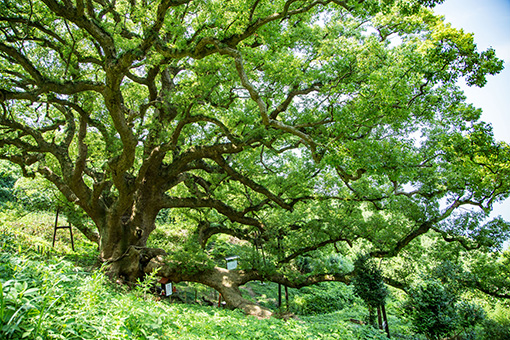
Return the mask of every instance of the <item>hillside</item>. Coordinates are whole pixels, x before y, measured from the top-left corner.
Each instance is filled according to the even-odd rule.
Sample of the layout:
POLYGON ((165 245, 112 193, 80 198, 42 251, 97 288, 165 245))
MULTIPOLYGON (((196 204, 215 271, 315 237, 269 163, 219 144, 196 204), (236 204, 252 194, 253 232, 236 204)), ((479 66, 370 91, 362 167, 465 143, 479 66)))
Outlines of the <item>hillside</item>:
MULTIPOLYGON (((177 291, 172 298, 162 298, 153 292, 153 277, 133 287, 110 281, 96 261, 97 255, 96 247, 77 233, 74 237, 76 252, 72 252, 67 230, 59 230, 55 247, 51 248, 53 216, 45 213, 31 213, 24 216, 3 210, 0 216, 0 281, 2 290, 0 315, 2 339, 254 339, 386 339, 383 333, 365 325, 361 325, 352 321, 366 319, 367 312, 361 300, 353 295, 350 287, 340 284, 326 284, 299 290, 289 290, 289 312, 282 308, 275 318, 261 320, 246 316, 240 312, 207 305, 206 301, 216 301, 217 295, 205 286, 181 283, 176 285, 177 291)), ((393 339, 426 339, 412 331, 411 326, 402 313, 402 294, 395 289, 388 304, 390 330, 393 339)), ((471 335, 476 339, 484 339, 491 324, 493 333, 508 331, 510 323, 508 311, 502 304, 482 301, 489 313, 485 328, 479 326, 471 335)), ((245 296, 276 310, 277 288, 275 284, 255 282, 243 288, 245 296)))

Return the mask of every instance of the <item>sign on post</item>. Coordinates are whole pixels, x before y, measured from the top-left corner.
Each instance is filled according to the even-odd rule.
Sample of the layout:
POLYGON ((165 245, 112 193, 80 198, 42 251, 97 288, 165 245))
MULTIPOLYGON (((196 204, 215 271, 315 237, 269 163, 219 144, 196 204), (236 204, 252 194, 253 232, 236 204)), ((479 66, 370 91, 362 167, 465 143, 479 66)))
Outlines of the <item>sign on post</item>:
POLYGON ((225 258, 228 271, 229 270, 233 270, 237 268, 238 264, 238 260, 239 256, 233 256, 231 257, 225 258))

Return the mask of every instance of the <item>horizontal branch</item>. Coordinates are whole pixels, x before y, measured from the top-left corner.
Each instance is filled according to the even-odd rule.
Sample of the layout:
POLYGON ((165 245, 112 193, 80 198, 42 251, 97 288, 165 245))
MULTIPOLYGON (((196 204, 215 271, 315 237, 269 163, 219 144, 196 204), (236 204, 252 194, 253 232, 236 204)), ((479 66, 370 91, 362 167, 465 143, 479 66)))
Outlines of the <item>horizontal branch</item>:
POLYGON ((293 210, 293 207, 286 202, 280 197, 274 194, 270 191, 268 189, 236 171, 231 167, 227 163, 222 156, 218 156, 213 158, 216 163, 225 170, 228 175, 235 180, 240 182, 247 186, 253 190, 265 196, 277 204, 284 209, 291 211, 293 210))
POLYGON ((424 234, 428 232, 433 226, 431 222, 427 222, 421 224, 418 228, 412 231, 404 237, 398 241, 392 249, 388 250, 382 250, 374 251, 370 252, 370 256, 379 258, 396 256, 399 252, 411 242, 419 236, 424 234))
POLYGON ((350 245, 353 240, 349 240, 344 238, 345 237, 336 237, 338 238, 333 238, 326 240, 323 241, 307 247, 303 247, 296 250, 292 251, 292 254, 287 256, 278 262, 280 264, 288 263, 292 260, 300 256, 323 247, 329 244, 332 244, 338 242, 343 242, 341 241, 348 242, 350 245))
POLYGON ((209 198, 181 198, 165 196, 161 201, 161 208, 210 208, 214 209, 223 215, 227 217, 230 221, 257 227, 262 232, 265 228, 263 223, 256 219, 244 215, 230 206, 218 200, 209 198))

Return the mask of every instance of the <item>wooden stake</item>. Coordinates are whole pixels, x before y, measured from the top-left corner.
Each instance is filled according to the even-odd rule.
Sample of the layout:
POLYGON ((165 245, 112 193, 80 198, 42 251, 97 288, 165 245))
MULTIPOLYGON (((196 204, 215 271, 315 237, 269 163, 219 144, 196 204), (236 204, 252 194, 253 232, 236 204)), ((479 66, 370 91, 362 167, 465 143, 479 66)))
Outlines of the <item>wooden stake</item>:
POLYGON ((278 284, 278 307, 281 308, 282 306, 282 289, 281 284, 278 284))
POLYGON ((384 321, 384 328, 387 334, 388 338, 390 338, 389 326, 388 324, 386 312, 384 303, 381 307, 382 311, 382 313, 384 321))
POLYGON ((381 306, 377 306, 377 313, 378 323, 378 327, 379 329, 383 329, 382 320, 381 310, 381 306))
POLYGON ((289 299, 288 288, 289 287, 285 286, 285 293, 286 307, 287 312, 289 309, 289 299))

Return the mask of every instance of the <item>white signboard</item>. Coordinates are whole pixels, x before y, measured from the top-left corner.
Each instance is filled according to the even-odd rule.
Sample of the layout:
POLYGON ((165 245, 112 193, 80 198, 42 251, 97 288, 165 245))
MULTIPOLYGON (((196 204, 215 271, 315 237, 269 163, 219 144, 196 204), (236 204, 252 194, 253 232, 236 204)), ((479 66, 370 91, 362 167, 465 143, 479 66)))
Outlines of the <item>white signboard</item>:
POLYGON ((165 296, 169 296, 172 295, 172 283, 170 282, 164 285, 165 296))
POLYGON ((237 258, 238 260, 239 256, 236 256, 232 257, 226 258, 227 264, 227 268, 228 270, 232 270, 237 268, 238 263, 237 258))

